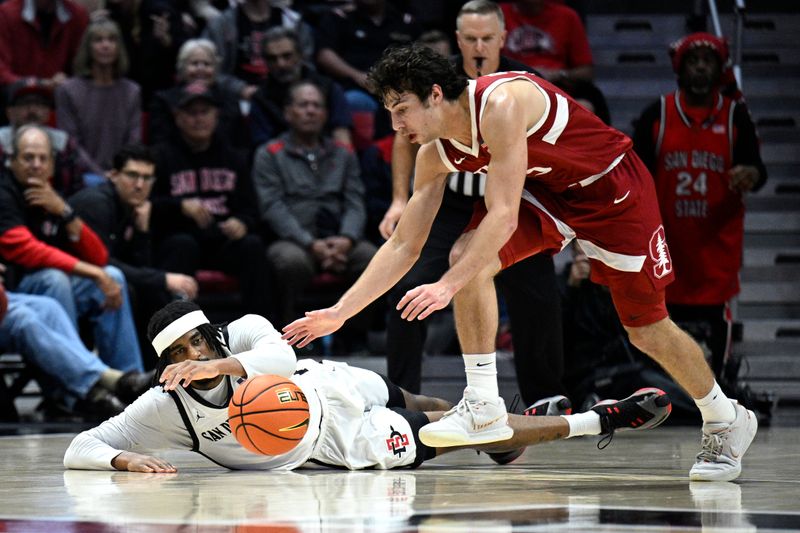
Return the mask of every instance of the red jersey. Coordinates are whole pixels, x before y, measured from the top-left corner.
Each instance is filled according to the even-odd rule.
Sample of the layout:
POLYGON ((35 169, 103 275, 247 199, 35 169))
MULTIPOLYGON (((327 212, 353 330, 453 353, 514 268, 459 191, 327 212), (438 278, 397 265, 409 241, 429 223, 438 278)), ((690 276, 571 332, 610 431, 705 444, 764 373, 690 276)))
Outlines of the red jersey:
POLYGON ((542 12, 535 16, 524 16, 513 2, 501 4, 505 19, 505 25, 508 33, 503 51, 504 55, 533 67, 557 70, 577 67, 592 64, 592 55, 585 29, 577 13, 568 6, 547 2, 542 12))
POLYGON ((728 171, 732 165, 732 154, 735 138, 733 119, 736 102, 719 94, 715 107, 698 115, 696 108, 687 108, 677 92, 661 98, 661 120, 654 125, 657 129, 655 182, 659 204, 675 270, 676 280, 666 290, 667 303, 698 305, 715 305, 723 303, 739 292, 739 271, 742 260, 744 214, 744 202, 741 194, 730 190, 728 171))
POLYGON ((515 80, 525 80, 531 84, 531 89, 540 91, 545 98, 545 109, 543 117, 527 131, 528 156, 527 177, 551 192, 560 193, 571 187, 586 186, 599 179, 613 169, 632 146, 632 141, 622 133, 606 125, 592 113, 578 104, 563 91, 536 75, 524 72, 500 72, 468 81, 472 138, 471 146, 466 146, 457 141, 449 139, 439 139, 435 142, 441 158, 451 172, 466 171, 486 174, 491 155, 482 139, 480 123, 483 107, 491 92, 500 84, 515 80))

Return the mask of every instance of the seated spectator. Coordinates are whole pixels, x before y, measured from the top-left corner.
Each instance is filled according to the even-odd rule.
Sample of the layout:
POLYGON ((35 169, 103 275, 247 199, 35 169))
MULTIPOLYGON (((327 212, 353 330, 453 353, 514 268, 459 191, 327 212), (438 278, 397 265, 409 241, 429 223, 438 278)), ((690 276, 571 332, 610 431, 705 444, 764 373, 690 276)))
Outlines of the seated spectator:
POLYGON ((304 59, 310 60, 314 49, 313 33, 310 27, 302 19, 299 13, 286 7, 280 7, 270 0, 245 0, 231 4, 221 16, 211 21, 206 28, 203 35, 214 43, 221 57, 219 70, 223 73, 233 75, 253 85, 259 85, 266 77, 267 69, 263 56, 263 36, 270 28, 279 27, 294 30, 297 34, 304 59))
POLYGON ((77 141, 66 132, 62 130, 46 126, 49 122, 54 104, 52 90, 46 85, 32 78, 27 78, 11 84, 8 91, 8 106, 6 111, 10 124, 0 128, 0 163, 4 163, 12 155, 14 139, 17 130, 26 125, 37 125, 47 132, 52 146, 55 152, 55 168, 51 183, 54 189, 66 197, 84 187, 84 174, 88 172, 101 172, 77 141))
POLYGON ((74 76, 57 88, 55 92, 57 126, 74 138, 86 151, 99 169, 109 169, 114 155, 124 144, 141 141, 141 112, 140 89, 136 83, 124 78, 128 68, 128 58, 118 26, 107 18, 91 23, 83 37, 74 62, 74 76))
POLYGON ((0 264, 0 301, 8 300, 8 310, 5 316, 0 311, 0 351, 17 351, 27 363, 44 374, 38 378, 42 390, 49 400, 58 402, 63 409, 93 419, 97 419, 118 414, 126 407, 119 397, 131 399, 136 397, 145 389, 147 376, 140 376, 135 373, 124 374, 120 371, 110 367, 85 347, 66 312, 55 299, 45 296, 6 292, 3 281, 4 265, 0 264))
POLYGON ((250 136, 239 103, 240 99, 249 99, 255 89, 237 78, 219 73, 219 59, 215 45, 207 39, 192 39, 185 42, 178 53, 177 64, 177 84, 173 87, 157 93, 154 97, 151 105, 149 119, 149 144, 156 145, 178 135, 173 114, 176 102, 180 99, 185 86, 192 83, 201 83, 207 86, 219 104, 218 129, 220 135, 232 141, 235 146, 250 149, 250 136))
POLYGON ((256 153, 253 173, 262 218, 280 239, 269 246, 267 254, 276 274, 276 281, 281 297, 280 320, 286 323, 296 317, 295 302, 315 274, 326 271, 344 275, 350 283, 359 276, 376 251, 376 246, 363 239, 366 216, 363 185, 357 160, 351 149, 337 143, 323 133, 327 113, 323 91, 311 81, 302 81, 290 87, 285 114, 290 129, 273 141, 259 148, 256 153))
POLYGON ((364 131, 357 139, 358 146, 391 133, 391 126, 388 114, 370 93, 366 83, 367 71, 380 57, 384 49, 391 46, 410 43, 417 39, 422 29, 409 14, 400 12, 390 3, 385 0, 356 0, 352 11, 334 10, 322 17, 318 30, 318 44, 317 63, 321 69, 342 84, 351 111, 360 123, 366 119, 368 123, 357 126, 357 131, 364 131))
POLYGON ((50 184, 53 168, 52 146, 46 132, 38 126, 24 126, 16 132, 12 155, 8 169, 2 169, 0 183, 0 255, 15 272, 16 292, 47 295, 57 300, 65 310, 76 331, 79 317, 88 320, 93 329, 95 346, 101 359, 110 367, 125 372, 142 371, 143 364, 130 307, 125 279, 120 270, 107 264, 108 253, 100 240, 50 184))
POLYGON ((141 145, 129 145, 124 147, 115 155, 112 170, 107 173, 108 181, 95 187, 86 188, 70 198, 69 203, 78 215, 97 234, 109 251, 109 263, 123 272, 133 295, 134 311, 139 332, 143 333, 150 315, 171 300, 178 297, 192 299, 196 297, 198 289, 197 282, 190 276, 175 272, 169 272, 153 267, 150 227, 151 209, 150 195, 155 179, 155 162, 150 149, 141 145))
POLYGON ((88 14, 81 4, 72 0, 9 0, 0 4, 0 86, 10 84, 24 77, 33 77, 38 78, 51 89, 66 80, 81 38, 88 23, 88 14))
POLYGON ((267 77, 253 96, 249 119, 251 124, 253 143, 258 146, 282 133, 288 128, 284 115, 284 109, 288 88, 294 83, 304 79, 311 80, 323 89, 329 111, 325 131, 336 140, 348 145, 352 143, 350 128, 352 123, 348 106, 341 86, 329 78, 315 71, 302 57, 297 32, 281 27, 275 27, 268 30, 263 37, 264 59, 268 68, 267 77))
POLYGON ((217 131, 219 104, 214 94, 204 83, 195 82, 183 87, 173 111, 179 135, 156 146, 156 180, 154 185, 152 231, 156 239, 156 266, 168 272, 177 272, 192 276, 200 267, 220 270, 239 278, 244 311, 265 315, 270 311, 267 267, 264 245, 258 233, 258 219, 249 168, 243 155, 232 147, 227 138, 217 131))
POLYGON ((451 42, 445 33, 439 30, 431 30, 425 32, 419 36, 417 42, 432 49, 445 57, 450 57, 452 54, 452 49, 451 42))
POLYGON ((501 4, 508 33, 503 53, 509 57, 533 67, 544 77, 554 83, 577 80, 593 81, 592 56, 585 30, 579 16, 573 9, 553 0, 520 0, 501 4))

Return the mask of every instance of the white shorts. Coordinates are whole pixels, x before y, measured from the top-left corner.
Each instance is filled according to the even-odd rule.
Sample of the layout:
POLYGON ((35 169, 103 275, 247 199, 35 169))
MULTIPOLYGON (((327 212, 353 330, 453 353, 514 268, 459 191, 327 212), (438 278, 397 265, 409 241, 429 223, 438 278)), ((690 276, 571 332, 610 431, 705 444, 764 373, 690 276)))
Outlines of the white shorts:
MULTIPOLYGON (((410 411, 397 407, 387 407, 390 395, 386 380, 377 373, 342 363, 327 361, 321 363, 311 360, 300 360, 297 366, 298 371, 307 370, 307 375, 322 399, 323 415, 319 438, 310 460, 319 464, 356 470, 368 468, 387 469, 418 466, 424 460, 432 456, 430 448, 417 444, 418 430, 429 421, 423 413, 410 411)), ((301 374, 297 380, 299 384, 306 374, 301 374)))

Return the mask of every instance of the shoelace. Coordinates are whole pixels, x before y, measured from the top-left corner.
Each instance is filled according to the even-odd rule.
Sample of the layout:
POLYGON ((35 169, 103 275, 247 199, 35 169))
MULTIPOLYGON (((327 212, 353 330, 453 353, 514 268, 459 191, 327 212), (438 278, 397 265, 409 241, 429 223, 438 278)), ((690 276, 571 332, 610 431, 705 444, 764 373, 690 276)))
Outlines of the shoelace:
MULTIPOLYGON (((464 398, 462 398, 457 405, 452 408, 443 415, 443 418, 452 415, 456 413, 462 413, 467 412, 474 417, 474 412, 469 402, 464 398)), ((481 404, 486 402, 481 401, 477 401, 476 404, 481 404)))
POLYGON ((610 445, 613 439, 614 434, 615 430, 613 429, 601 439, 600 439, 596 445, 598 450, 603 450, 610 445))
POLYGON ((698 453, 697 458, 698 460, 702 460, 710 462, 716 462, 721 454, 723 444, 719 433, 713 433, 711 434, 704 434, 701 441, 701 452, 698 453))

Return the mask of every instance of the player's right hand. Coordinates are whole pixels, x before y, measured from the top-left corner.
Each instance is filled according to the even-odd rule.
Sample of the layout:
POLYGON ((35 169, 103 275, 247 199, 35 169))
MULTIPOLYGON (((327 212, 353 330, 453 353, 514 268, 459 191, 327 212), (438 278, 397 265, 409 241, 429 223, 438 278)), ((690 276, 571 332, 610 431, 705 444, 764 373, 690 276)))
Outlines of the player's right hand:
POLYGON ((338 317, 338 313, 332 308, 305 312, 305 317, 298 319, 286 326, 281 330, 285 333, 280 337, 292 346, 296 345, 299 348, 303 348, 316 339, 325 336, 338 330, 343 324, 345 320, 338 317))
POLYGON ((408 202, 399 202, 393 201, 388 209, 379 225, 379 231, 382 237, 387 240, 391 237, 402 214, 408 202))
POLYGON ((156 457, 130 452, 123 452, 112 460, 112 466, 118 470, 126 470, 132 472, 157 473, 172 473, 177 472, 176 468, 165 460, 156 457))

